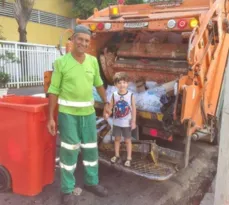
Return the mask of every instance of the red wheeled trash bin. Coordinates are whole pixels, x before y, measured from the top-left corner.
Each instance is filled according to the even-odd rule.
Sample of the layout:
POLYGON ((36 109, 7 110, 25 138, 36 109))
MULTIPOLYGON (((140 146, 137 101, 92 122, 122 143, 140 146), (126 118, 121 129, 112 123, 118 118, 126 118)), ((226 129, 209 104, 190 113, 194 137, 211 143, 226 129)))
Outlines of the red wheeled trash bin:
POLYGON ((0 192, 5 191, 12 187, 12 192, 23 195, 32 196, 39 194, 42 190, 44 186, 53 183, 55 174, 56 139, 57 138, 52 136, 47 132, 48 106, 48 99, 44 98, 25 96, 7 96, 0 99, 0 192))

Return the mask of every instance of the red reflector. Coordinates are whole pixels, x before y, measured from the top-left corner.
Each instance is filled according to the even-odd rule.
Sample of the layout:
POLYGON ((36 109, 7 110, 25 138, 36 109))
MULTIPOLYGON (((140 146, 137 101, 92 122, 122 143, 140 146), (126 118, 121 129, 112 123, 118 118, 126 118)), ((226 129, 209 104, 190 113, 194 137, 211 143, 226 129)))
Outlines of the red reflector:
POLYGON ((99 30, 103 30, 104 28, 104 24, 102 23, 98 23, 97 26, 98 31, 99 30))
POLYGON ((179 20, 177 26, 179 27, 177 28, 183 29, 187 26, 188 22, 184 19, 180 19, 182 20, 179 20))
POLYGON ((124 4, 125 2, 125 0, 118 0, 118 2, 117 0, 118 4, 124 4))
POLYGON ((158 135, 158 131, 155 129, 151 129, 150 131, 150 135, 154 137, 156 137, 158 135))

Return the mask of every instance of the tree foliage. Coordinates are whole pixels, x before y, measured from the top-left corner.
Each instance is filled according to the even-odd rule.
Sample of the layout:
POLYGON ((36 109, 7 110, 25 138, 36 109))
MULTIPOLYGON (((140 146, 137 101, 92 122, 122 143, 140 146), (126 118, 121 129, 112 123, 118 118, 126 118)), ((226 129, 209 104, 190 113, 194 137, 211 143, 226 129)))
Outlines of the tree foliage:
POLYGON ((16 54, 8 51, 6 51, 5 54, 0 54, 0 60, 4 63, 0 65, 0 88, 5 88, 7 84, 10 80, 10 76, 9 74, 5 72, 6 66, 7 64, 16 63, 20 63, 19 59, 14 55, 16 54))
MULTIPOLYGON (((18 24, 19 40, 21 42, 27 42, 27 36, 26 27, 31 15, 32 10, 35 2, 35 0, 14 0, 14 16, 18 24)), ((4 0, 2 0, 2 4, 3 8, 6 1, 4 0)), ((0 32, 0 36, 1 38, 1 34, 0 32)))
MULTIPOLYGON (((110 5, 108 4, 113 4, 117 2, 117 0, 67 0, 65 1, 69 1, 73 2, 73 11, 75 15, 75 16, 80 18, 85 19, 91 16, 93 13, 94 8, 102 9, 107 7, 110 5)), ((143 0, 125 0, 126 4, 136 4, 143 3, 143 0)))
POLYGON ((5 40, 5 37, 3 35, 3 28, 0 24, 0 40, 5 40))
POLYGON ((35 0, 15 0, 14 7, 14 15, 16 20, 18 24, 19 40, 21 42, 27 42, 27 36, 26 27, 31 15, 32 10, 35 2, 35 0))

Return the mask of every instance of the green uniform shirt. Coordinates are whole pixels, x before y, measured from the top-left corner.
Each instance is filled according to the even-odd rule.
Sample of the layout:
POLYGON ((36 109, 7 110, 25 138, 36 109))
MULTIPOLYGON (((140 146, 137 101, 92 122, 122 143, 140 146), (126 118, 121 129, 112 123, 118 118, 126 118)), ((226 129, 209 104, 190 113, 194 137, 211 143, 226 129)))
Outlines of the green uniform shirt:
MULTIPOLYGON (((93 86, 98 87, 104 85, 100 76, 99 67, 97 59, 93 56, 86 54, 84 62, 81 64, 74 59, 71 53, 69 53, 57 59, 54 64, 54 70, 52 76, 51 83, 48 92, 59 96, 59 99, 72 102, 89 102, 93 101, 93 86)), ((59 106, 59 112, 75 115, 85 116, 90 114, 95 113, 94 106, 90 105, 86 107, 68 106, 61 104, 59 106)))

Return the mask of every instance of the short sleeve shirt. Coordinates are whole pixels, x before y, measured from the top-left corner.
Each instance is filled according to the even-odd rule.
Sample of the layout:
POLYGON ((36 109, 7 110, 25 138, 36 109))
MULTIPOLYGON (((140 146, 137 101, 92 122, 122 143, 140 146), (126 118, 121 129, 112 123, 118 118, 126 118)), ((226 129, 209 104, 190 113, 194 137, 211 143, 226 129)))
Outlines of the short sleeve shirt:
MULTIPOLYGON (((52 76, 51 83, 48 92, 54 94, 58 95, 60 99, 63 99, 68 101, 77 102, 84 102, 93 101, 93 86, 98 87, 103 85, 103 82, 100 76, 100 72, 98 63, 97 59, 93 56, 86 54, 84 62, 81 64, 75 60, 71 53, 68 53, 55 61, 54 66, 54 70, 52 76)), ((75 115, 83 115, 81 116, 89 115, 95 112, 95 111, 93 106, 83 107, 74 107, 59 105, 59 111, 65 113, 75 115)))

